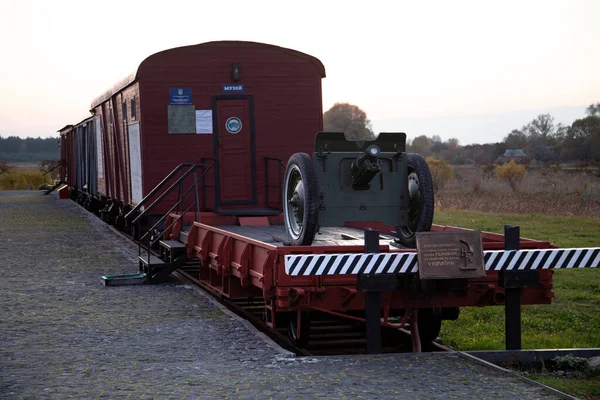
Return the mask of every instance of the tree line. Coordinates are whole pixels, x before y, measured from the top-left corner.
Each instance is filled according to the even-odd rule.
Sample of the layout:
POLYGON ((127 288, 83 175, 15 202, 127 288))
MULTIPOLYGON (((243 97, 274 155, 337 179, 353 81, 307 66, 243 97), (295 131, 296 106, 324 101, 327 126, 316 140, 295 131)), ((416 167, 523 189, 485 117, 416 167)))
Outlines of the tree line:
POLYGON ((60 149, 58 145, 59 137, 40 138, 21 138, 16 136, 0 137, 0 160, 11 162, 39 162, 43 160, 53 160, 60 159, 60 149))
MULTIPOLYGON (((541 114, 519 129, 514 129, 506 135, 502 142, 461 146, 457 137, 443 141, 439 135, 420 135, 415 137, 407 143, 407 151, 418 153, 426 157, 432 156, 456 165, 493 163, 502 157, 507 150, 523 150, 528 161, 536 161, 544 163, 553 162, 591 161, 600 162, 600 102, 586 108, 585 117, 574 121, 569 127, 556 122, 551 114, 541 114)), ((358 107, 347 103, 337 103, 324 114, 324 130, 329 131, 344 131, 352 138, 367 140, 374 137, 370 122, 365 112, 358 107)))
MULTIPOLYGON (((506 135, 502 142, 461 146, 457 137, 443 141, 439 135, 420 135, 415 137, 407 143, 407 151, 443 159, 447 162, 456 165, 494 163, 508 150, 523 150, 529 161, 547 162, 600 161, 600 103, 588 105, 585 111, 586 116, 573 122, 569 127, 556 122, 550 114, 541 114, 519 129, 514 129, 506 135)), ((44 160, 55 160, 60 158, 60 151, 57 137, 43 138, 28 138, 24 139, 14 136, 5 137, 0 136, 0 160, 11 162, 38 162, 44 160)), ((324 131, 344 131, 349 139, 356 140, 367 140, 375 138, 368 115, 357 106, 346 103, 337 103, 324 113, 324 131)))

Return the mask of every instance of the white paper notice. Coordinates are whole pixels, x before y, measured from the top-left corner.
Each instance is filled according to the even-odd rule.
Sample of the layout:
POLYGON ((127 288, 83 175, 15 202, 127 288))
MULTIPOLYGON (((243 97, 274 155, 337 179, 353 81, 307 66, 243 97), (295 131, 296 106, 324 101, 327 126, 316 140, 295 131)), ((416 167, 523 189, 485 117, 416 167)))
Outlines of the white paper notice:
POLYGON ((196 110, 196 134, 213 134, 213 127, 212 110, 196 110))
POLYGON ((140 131, 139 122, 128 126, 130 164, 131 194, 131 200, 133 204, 137 204, 143 199, 142 184, 141 152, 140 143, 140 131))

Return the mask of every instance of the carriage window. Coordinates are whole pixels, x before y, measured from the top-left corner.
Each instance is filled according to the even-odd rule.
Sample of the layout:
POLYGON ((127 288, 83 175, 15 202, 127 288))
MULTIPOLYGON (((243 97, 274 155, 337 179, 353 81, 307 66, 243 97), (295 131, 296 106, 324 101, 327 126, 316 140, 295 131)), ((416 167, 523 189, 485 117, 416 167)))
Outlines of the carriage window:
POLYGON ((136 108, 135 95, 131 100, 130 109, 131 107, 131 119, 134 120, 136 119, 136 108))

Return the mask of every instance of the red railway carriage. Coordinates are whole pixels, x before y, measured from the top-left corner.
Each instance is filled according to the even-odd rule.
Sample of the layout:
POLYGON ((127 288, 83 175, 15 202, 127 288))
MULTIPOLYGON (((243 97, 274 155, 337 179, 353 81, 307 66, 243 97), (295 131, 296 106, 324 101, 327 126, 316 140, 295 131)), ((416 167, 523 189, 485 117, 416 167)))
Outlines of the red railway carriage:
POLYGON ((61 169, 60 180, 70 186, 71 186, 71 176, 75 175, 75 167, 73 159, 75 152, 72 141, 75 136, 69 135, 73 130, 73 125, 70 124, 58 130, 60 137, 61 159, 61 169))
MULTIPOLYGON (((202 191, 202 209, 225 213, 262 215, 280 213, 268 205, 268 182, 279 178, 267 176, 265 165, 272 161, 271 171, 275 171, 276 158, 286 160, 293 152, 311 150, 314 134, 322 129, 321 79, 325 76, 324 66, 318 59, 294 50, 253 42, 219 41, 171 49, 151 55, 140 64, 137 71, 92 102, 94 139, 99 153, 96 159, 97 194, 90 194, 76 187, 78 196, 92 196, 89 203, 96 211, 103 207, 117 217, 138 203, 170 172, 182 162, 203 164, 205 169, 202 191)), ((70 131, 66 128, 61 133, 67 143, 70 131)), ((70 154, 63 154, 63 162, 68 162, 70 154)), ((155 213, 165 212, 159 205, 155 213)), ((67 146, 67 153, 76 149, 67 146)))

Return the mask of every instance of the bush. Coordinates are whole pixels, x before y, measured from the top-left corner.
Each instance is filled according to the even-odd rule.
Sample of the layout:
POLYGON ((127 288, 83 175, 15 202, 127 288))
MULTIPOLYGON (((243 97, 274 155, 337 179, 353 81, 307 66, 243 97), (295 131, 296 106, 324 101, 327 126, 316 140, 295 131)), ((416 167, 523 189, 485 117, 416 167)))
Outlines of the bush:
POLYGON ((437 192, 443 188, 446 182, 454 177, 454 170, 445 160, 441 159, 436 159, 428 156, 426 160, 429 166, 431 173, 434 187, 434 191, 437 192))
POLYGON ((555 364, 556 368, 561 370, 580 371, 586 371, 588 368, 588 362, 586 358, 576 357, 571 354, 568 354, 564 356, 559 356, 552 359, 555 364))
POLYGON ((495 165, 492 163, 479 163, 481 164, 477 164, 477 169, 481 178, 482 181, 488 182, 490 178, 494 177, 495 165))
POLYGON ((520 164, 516 164, 513 159, 509 162, 496 167, 496 176, 501 179, 506 180, 515 194, 522 180, 526 174, 527 170, 527 166, 520 164))
POLYGON ((50 183, 49 177, 43 176, 41 172, 35 171, 22 171, 18 172, 10 171, 0 175, 0 190, 36 190, 41 184, 50 183))
POLYGON ((0 161, 0 174, 8 173, 9 172, 14 169, 13 167, 9 165, 7 161, 0 161))

